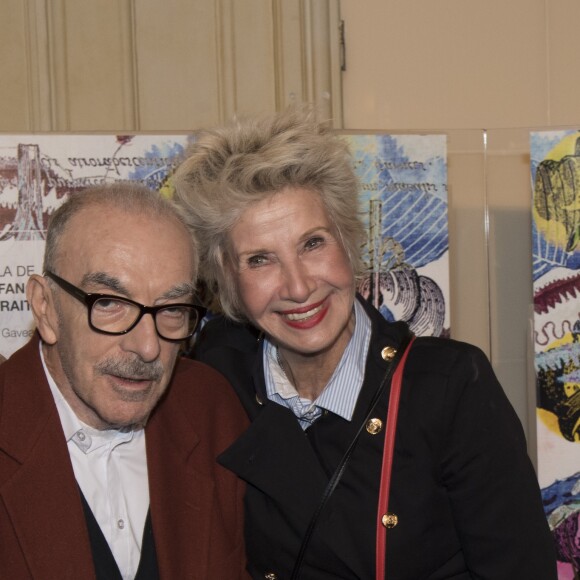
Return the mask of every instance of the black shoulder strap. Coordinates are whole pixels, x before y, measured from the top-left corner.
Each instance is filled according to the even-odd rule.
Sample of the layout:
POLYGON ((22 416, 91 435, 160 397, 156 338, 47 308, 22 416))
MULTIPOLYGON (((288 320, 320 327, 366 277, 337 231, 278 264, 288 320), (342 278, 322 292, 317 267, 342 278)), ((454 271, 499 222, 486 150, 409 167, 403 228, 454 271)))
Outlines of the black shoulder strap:
POLYGON ((413 337, 413 333, 409 330, 399 346, 396 354, 372 399, 365 417, 362 422, 327 485, 322 495, 317 508, 314 513, 305 534, 297 557, 294 565, 290 580, 298 580, 304 557, 312 535, 319 519, 320 515, 338 484, 345 470, 349 460, 361 434, 371 416, 376 405, 386 389, 386 385, 390 383, 392 375, 405 351, 407 346, 413 337))

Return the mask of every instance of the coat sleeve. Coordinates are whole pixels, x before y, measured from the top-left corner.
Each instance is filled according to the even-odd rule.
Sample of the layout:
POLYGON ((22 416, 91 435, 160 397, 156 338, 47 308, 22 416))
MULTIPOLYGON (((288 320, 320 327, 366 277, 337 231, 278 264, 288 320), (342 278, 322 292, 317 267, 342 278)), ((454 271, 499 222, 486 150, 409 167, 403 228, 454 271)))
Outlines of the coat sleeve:
POLYGON ((473 578, 495 580, 522 578, 529 580, 557 580, 554 543, 543 511, 537 478, 527 453, 525 436, 520 421, 496 378, 489 362, 483 353, 475 347, 468 347, 457 360, 449 377, 448 403, 445 407, 445 424, 449 425, 442 464, 442 478, 447 490, 467 564, 473 578))

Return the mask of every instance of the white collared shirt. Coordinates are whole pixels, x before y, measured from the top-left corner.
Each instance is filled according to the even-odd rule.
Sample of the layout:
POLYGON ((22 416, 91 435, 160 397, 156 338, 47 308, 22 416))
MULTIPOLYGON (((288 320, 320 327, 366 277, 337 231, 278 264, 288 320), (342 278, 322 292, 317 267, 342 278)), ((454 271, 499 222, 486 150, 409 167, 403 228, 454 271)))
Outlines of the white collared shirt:
POLYGON ((40 352, 43 366, 56 404, 69 452, 76 480, 106 539, 124 580, 132 580, 136 575, 140 559, 143 532, 149 504, 149 489, 144 429, 131 431, 109 430, 97 430, 80 421, 57 387, 45 364, 41 345, 40 352))
POLYGON ((371 334, 371 322, 363 308, 356 299, 354 303, 355 321, 355 328, 342 356, 328 383, 315 401, 300 397, 297 391, 287 378, 277 360, 276 346, 264 338, 264 370, 267 395, 269 399, 290 409, 297 417, 302 428, 306 429, 327 410, 341 416, 349 422, 352 418, 357 400, 363 385, 365 369, 371 334))

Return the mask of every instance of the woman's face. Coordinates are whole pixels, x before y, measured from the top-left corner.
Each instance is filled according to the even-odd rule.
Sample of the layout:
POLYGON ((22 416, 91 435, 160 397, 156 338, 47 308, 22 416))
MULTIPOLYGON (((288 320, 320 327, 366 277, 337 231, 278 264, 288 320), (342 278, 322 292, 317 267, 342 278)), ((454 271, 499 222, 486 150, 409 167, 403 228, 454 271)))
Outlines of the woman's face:
POLYGON ((302 354, 316 354, 335 349, 344 349, 352 333, 353 302, 355 293, 353 272, 342 245, 318 195, 308 190, 298 188, 283 190, 255 204, 245 211, 230 233, 230 238, 237 267, 237 283, 246 316, 282 348, 302 354))

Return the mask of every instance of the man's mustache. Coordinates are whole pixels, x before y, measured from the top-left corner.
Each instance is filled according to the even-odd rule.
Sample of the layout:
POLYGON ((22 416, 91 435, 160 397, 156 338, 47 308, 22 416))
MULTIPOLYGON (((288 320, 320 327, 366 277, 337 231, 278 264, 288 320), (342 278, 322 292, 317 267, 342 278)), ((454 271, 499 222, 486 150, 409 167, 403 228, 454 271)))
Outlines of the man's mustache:
POLYGON ((97 371, 101 374, 113 375, 128 379, 149 380, 154 381, 159 380, 163 376, 164 368, 162 363, 158 360, 151 362, 145 362, 136 357, 128 360, 111 359, 107 359, 96 365, 97 371))

